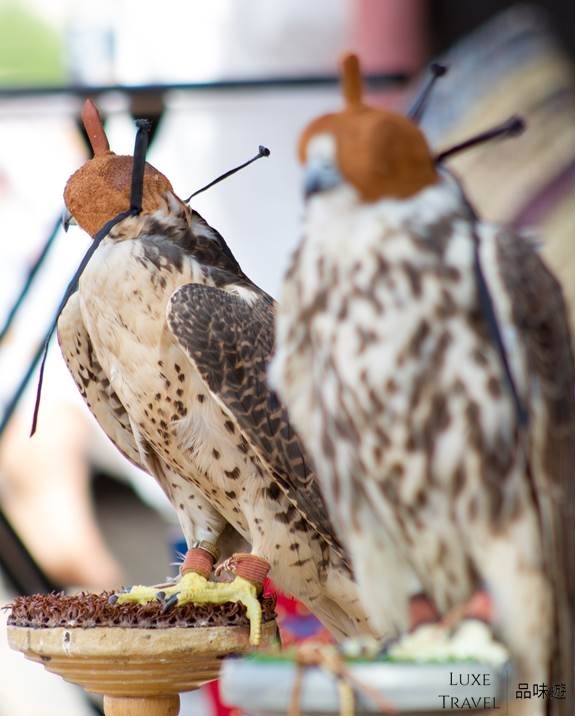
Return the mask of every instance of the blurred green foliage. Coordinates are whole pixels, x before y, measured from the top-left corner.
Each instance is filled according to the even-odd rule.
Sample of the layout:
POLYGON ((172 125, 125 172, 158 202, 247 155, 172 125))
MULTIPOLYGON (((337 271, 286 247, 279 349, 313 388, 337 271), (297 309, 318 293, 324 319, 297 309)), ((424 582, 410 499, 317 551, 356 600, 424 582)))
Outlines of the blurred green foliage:
POLYGON ((57 30, 45 22, 22 3, 0 0, 0 86, 17 86, 63 84, 66 78, 63 44, 57 30))

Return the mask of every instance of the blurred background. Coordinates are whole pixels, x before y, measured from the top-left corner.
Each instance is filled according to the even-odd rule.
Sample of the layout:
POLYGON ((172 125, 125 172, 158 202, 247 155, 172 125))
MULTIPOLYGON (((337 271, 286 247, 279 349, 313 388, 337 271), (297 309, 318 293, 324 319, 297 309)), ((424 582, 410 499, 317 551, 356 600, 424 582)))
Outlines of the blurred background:
MULTIPOLYGON (((90 156, 77 120, 83 99, 91 95, 101 107, 113 151, 132 154, 135 117, 150 117, 155 130, 147 159, 166 175, 182 197, 255 154, 260 143, 270 148, 272 155, 199 196, 192 206, 222 233, 247 275, 274 296, 278 295, 282 274, 298 238, 302 204, 295 148, 300 131, 313 116, 340 107, 336 75, 338 59, 345 50, 358 51, 365 71, 378 77, 370 89, 371 101, 403 110, 419 86, 429 59, 442 58, 451 66, 448 76, 437 86, 422 123, 433 147, 440 149, 519 112, 526 117, 530 128, 521 139, 474 150, 449 165, 462 177, 472 200, 485 218, 509 223, 537 240, 561 279, 570 304, 575 303, 573 236, 575 232, 575 5, 570 0, 522 4, 492 0, 475 3, 439 0, 168 0, 155 6, 135 0, 0 0, 0 325, 0 415, 5 412, 0 439, 0 517, 16 534, 51 585, 98 590, 136 582, 153 583, 166 577, 179 535, 171 510, 152 480, 126 463, 107 442, 84 407, 54 344, 49 351, 37 434, 29 439, 36 382, 34 374, 12 416, 11 404, 67 284, 90 241, 79 229, 61 232, 62 191, 69 175, 90 156), (12 309, 41 256, 41 265, 17 313, 12 309)), ((91 714, 79 693, 7 649, 4 638, 0 642, 0 716, 91 714)), ((0 577, 4 574, 3 603, 27 586, 13 576, 18 564, 0 539, 0 577)), ((225 713, 205 692, 185 703, 181 713, 225 713)))

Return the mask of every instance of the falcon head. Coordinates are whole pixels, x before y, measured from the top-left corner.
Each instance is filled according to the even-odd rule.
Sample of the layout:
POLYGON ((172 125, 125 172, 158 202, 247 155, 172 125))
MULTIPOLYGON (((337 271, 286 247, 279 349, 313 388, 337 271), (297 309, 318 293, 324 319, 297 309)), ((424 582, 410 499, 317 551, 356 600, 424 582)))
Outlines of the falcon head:
POLYGON ((346 106, 342 111, 321 116, 310 123, 301 136, 299 146, 299 159, 306 165, 305 196, 330 189, 344 182, 353 186, 363 201, 370 202, 385 198, 405 199, 412 196, 439 179, 433 155, 422 132, 413 121, 401 115, 366 105, 362 99, 362 86, 358 57, 350 53, 342 60, 342 87, 346 106))
MULTIPOLYGON (((111 151, 96 107, 93 102, 87 100, 83 109, 82 118, 94 152, 94 157, 77 170, 69 179, 64 190, 64 198, 67 210, 79 225, 83 229, 93 236, 107 222, 130 207, 130 199, 133 157, 118 155, 111 151)), ((144 213, 153 212, 165 203, 166 192, 173 192, 172 186, 167 178, 150 164, 145 164, 142 209, 144 213)))

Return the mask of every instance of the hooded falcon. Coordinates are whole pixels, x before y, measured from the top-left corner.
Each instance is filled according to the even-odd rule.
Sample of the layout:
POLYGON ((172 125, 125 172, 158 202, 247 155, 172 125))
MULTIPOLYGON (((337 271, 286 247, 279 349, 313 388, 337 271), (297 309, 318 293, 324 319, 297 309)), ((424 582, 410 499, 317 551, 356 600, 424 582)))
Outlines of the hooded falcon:
MULTIPOLYGON (((86 402, 107 435, 127 458, 151 474, 160 484, 176 511, 189 548, 176 583, 158 595, 158 588, 137 586, 118 597, 120 601, 147 601, 159 598, 168 603, 241 601, 251 621, 251 643, 258 643, 261 617, 256 596, 268 572, 278 588, 304 602, 336 636, 372 632, 359 599, 346 556, 333 531, 316 480, 283 408, 266 385, 266 372, 273 341, 274 302, 243 273, 221 235, 175 194, 167 178, 146 162, 144 173, 142 211, 115 224, 96 248, 58 322, 58 335, 63 356, 86 402), (220 553, 221 542, 231 527, 251 545, 251 552, 220 553), (229 583, 208 580, 219 557, 235 578, 229 583)), ((129 206, 133 157, 111 153, 95 105, 85 104, 84 121, 95 155, 69 179, 64 193, 67 209, 76 222, 92 236, 129 206)))
POLYGON ((515 701, 513 713, 544 714, 548 706, 565 716, 574 714, 573 667, 575 484, 575 377, 566 310, 560 287, 529 242, 510 231, 478 220, 457 182, 437 164, 419 128, 408 118, 364 104, 357 58, 348 55, 343 64, 344 111, 316 118, 302 133, 299 156, 305 165, 306 204, 303 237, 286 274, 276 321, 276 352, 269 374, 313 460, 335 529, 349 553, 366 608, 377 630, 390 620, 399 631, 409 628, 409 597, 423 591, 441 615, 452 617, 481 588, 491 601, 492 627, 512 656, 518 682, 568 687, 566 699, 515 701))

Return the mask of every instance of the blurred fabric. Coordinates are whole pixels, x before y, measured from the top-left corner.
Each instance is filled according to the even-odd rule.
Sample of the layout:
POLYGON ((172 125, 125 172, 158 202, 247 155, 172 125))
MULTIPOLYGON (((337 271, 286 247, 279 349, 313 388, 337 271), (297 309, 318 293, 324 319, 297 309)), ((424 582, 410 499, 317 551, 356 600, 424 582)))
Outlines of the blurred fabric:
POLYGON ((513 114, 523 115, 528 127, 521 137, 487 144, 467 152, 447 162, 463 181, 472 202, 484 219, 511 225, 541 243, 543 254, 561 281, 572 315, 572 329, 575 330, 575 248, 572 241, 575 231, 575 65, 558 41, 548 15, 542 8, 528 5, 517 5, 497 16, 458 43, 442 57, 450 68, 447 76, 438 83, 430 100, 422 125, 435 149, 444 148, 498 123, 513 114))

